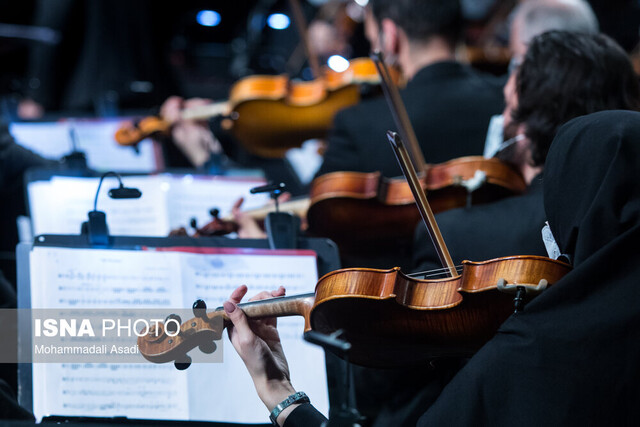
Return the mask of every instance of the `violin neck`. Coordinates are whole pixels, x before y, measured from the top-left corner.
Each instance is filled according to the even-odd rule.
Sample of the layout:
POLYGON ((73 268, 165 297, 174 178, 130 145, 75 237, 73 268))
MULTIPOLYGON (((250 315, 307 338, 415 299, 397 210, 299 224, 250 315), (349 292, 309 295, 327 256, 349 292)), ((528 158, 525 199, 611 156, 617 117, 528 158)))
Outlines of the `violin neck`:
POLYGON ((211 118, 217 116, 228 114, 228 110, 229 106, 228 102, 224 101, 205 105, 187 108, 181 111, 181 119, 186 120, 203 120, 211 118))
MULTIPOLYGON (((279 210, 281 211, 293 213, 301 217, 306 217, 310 202, 309 196, 297 199, 291 200, 279 203, 279 210)), ((257 220, 264 220, 268 214, 275 211, 275 206, 271 204, 257 208, 249 209, 242 212, 257 220)), ((233 216, 229 215, 222 220, 233 220, 233 216)))
POLYGON ((310 330, 309 316, 315 300, 315 293, 302 294, 284 297, 279 297, 256 301, 238 304, 238 307, 242 309, 247 316, 252 319, 259 319, 276 317, 301 316, 305 318, 305 331, 310 330))

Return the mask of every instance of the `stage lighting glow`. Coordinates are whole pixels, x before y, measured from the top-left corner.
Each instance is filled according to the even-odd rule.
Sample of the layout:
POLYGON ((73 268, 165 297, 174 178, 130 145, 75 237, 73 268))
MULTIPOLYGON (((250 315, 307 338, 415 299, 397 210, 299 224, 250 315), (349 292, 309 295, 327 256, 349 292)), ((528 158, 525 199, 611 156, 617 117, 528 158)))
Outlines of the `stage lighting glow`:
POLYGON ((287 15, 280 13, 273 13, 268 17, 267 22, 270 28, 277 30, 283 30, 289 27, 290 23, 290 19, 287 15))
POLYGON ((211 10, 203 10, 198 12, 196 19, 199 24, 203 26, 212 27, 218 26, 222 18, 218 12, 211 10))
POLYGON ((349 61, 343 57, 339 55, 333 55, 328 58, 327 65, 333 70, 337 72, 341 72, 346 71, 349 66, 349 61))

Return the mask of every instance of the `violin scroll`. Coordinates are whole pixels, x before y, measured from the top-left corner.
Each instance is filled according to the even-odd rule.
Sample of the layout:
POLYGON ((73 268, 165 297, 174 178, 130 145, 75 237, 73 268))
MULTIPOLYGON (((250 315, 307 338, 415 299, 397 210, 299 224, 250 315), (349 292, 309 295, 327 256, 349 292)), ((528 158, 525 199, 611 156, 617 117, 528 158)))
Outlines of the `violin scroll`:
POLYGON ((159 363, 175 362, 178 369, 186 369, 191 362, 191 357, 186 354, 195 347, 199 347, 202 352, 206 354, 214 353, 217 348, 216 341, 221 339, 226 317, 223 311, 219 309, 208 314, 206 312, 206 305, 194 305, 194 312, 197 316, 182 323, 179 315, 173 314, 169 315, 162 324, 152 325, 138 337, 138 347, 143 357, 152 362, 159 363))
POLYGON ((136 147, 143 139, 153 136, 159 133, 165 133, 169 131, 171 124, 159 117, 153 116, 148 116, 136 122, 124 122, 115 134, 115 140, 119 145, 136 147))
MULTIPOLYGON (((239 226, 235 220, 219 218, 220 212, 218 208, 212 208, 209 212, 212 217, 211 221, 202 227, 198 227, 196 218, 192 218, 190 221, 190 226, 194 231, 192 237, 202 237, 223 236, 238 231, 239 226)), ((169 233, 169 237, 182 236, 187 236, 189 235, 185 227, 181 227, 173 230, 169 233)))

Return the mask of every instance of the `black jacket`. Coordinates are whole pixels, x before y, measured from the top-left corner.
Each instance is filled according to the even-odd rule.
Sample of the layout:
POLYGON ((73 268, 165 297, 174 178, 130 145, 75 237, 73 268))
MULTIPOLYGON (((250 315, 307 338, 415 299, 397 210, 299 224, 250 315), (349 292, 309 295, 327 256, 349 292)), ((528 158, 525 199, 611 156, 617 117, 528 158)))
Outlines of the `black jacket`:
MULTIPOLYGON (((425 157, 427 163, 440 163, 457 157, 482 154, 490 117, 503 110, 502 79, 479 73, 460 63, 449 61, 432 64, 420 70, 401 92, 408 114, 425 157)), ((385 99, 378 97, 366 101, 338 113, 334 120, 334 127, 328 138, 328 147, 318 175, 336 171, 381 172, 384 176, 393 177, 403 175, 386 137, 386 130, 397 130, 385 99)))
MULTIPOLYGON (((543 204, 542 175, 538 175, 532 182, 524 194, 503 199, 493 203, 451 210, 436 215, 436 220, 454 263, 458 266, 463 260, 480 261, 511 255, 547 255, 542 239, 541 230, 545 223, 546 217, 543 204)), ((416 229, 414 244, 414 271, 427 271, 443 268, 423 223, 419 223, 416 229)))
MULTIPOLYGON (((562 127, 553 142, 546 161, 544 191, 544 207, 553 234, 561 252, 573 260, 573 270, 527 305, 524 311, 508 318, 494 337, 474 355, 419 421, 417 426, 543 426, 628 426, 637 425, 640 418, 640 306, 636 303, 640 297, 638 251, 640 230, 640 112, 605 111, 572 120, 562 127)), ((285 423, 285 427, 320 425, 322 418, 310 405, 303 405, 292 412, 285 423)))

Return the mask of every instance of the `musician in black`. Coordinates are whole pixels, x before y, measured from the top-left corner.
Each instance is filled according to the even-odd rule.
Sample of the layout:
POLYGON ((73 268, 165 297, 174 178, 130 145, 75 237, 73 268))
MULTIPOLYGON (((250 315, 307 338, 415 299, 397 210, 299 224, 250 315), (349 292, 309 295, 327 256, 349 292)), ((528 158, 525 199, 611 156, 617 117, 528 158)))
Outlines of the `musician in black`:
MULTIPOLYGON (((603 35, 588 36, 561 32, 549 32, 534 40, 520 69, 512 75, 505 88, 505 107, 504 147, 496 156, 512 165, 523 175, 528 185, 527 191, 522 195, 508 198, 493 203, 452 210, 435 215, 441 231, 455 264, 466 260, 477 261, 511 255, 545 255, 546 251, 540 239, 540 231, 545 223, 542 195, 543 170, 548 149, 558 128, 564 123, 577 116, 608 109, 629 109, 636 110, 640 108, 640 94, 632 66, 625 52, 611 39, 603 35)), ((426 271, 442 267, 424 226, 418 223, 414 245, 414 271, 426 271)))
MULTIPOLYGON (((541 138, 537 132, 541 129, 554 134, 559 124, 545 119, 554 106, 542 103, 542 99, 532 97, 535 102, 531 103, 518 96, 527 94, 532 88, 539 89, 549 82, 541 83, 541 77, 569 79, 561 80, 563 91, 556 85, 556 92, 540 94, 546 98, 556 99, 569 93, 583 98, 570 100, 555 113, 569 120, 572 111, 578 111, 574 115, 588 113, 590 107, 583 106, 582 101, 600 106, 600 110, 612 108, 637 108, 640 97, 638 87, 625 54, 615 43, 605 36, 583 35, 564 32, 550 32, 535 38, 524 62, 515 77, 515 99, 507 102, 514 110, 513 123, 508 125, 507 135, 526 135, 511 146, 512 159, 522 158, 528 166, 521 172, 531 180, 536 177, 541 168, 540 160, 546 158, 552 138, 541 138), (597 75, 598 82, 594 83, 584 76, 585 72, 597 75), (550 68, 555 70, 552 75, 547 74, 550 68), (566 92, 566 87, 574 87, 566 92), (536 104, 541 103, 538 111, 536 104), (576 110, 581 104, 583 109, 576 110), (532 139, 538 142, 531 144, 532 139), (530 129, 536 129, 532 134, 530 129)), ((246 288, 240 288, 233 293, 225 308, 235 326, 230 332, 232 343, 245 362, 257 388, 258 393, 269 410, 295 391, 289 380, 286 364, 273 322, 251 323, 251 329, 246 318, 235 306, 246 293, 246 288)), ((278 422, 281 426, 288 414, 293 414, 286 425, 316 425, 323 418, 307 404, 289 406, 279 415, 278 422)), ((427 390, 416 409, 423 412, 435 401, 452 369, 441 369, 437 365, 429 381, 423 384, 423 390, 427 390)), ((545 219, 563 214, 567 217, 570 206, 564 206, 561 212, 556 211, 557 206, 547 204, 542 212, 542 224, 536 224, 539 233, 545 219)), ((379 407, 380 413, 385 414, 387 404, 398 402, 390 398, 379 407)), ((409 424, 409 417, 400 421, 396 413, 396 418, 390 417, 385 421, 409 424)), ((574 167, 575 173, 589 173, 589 164, 585 162, 583 170, 574 167)), ((451 383, 461 388, 462 376, 457 375, 451 383)), ((581 192, 578 178, 575 188, 567 190, 572 194, 581 192)), ((259 298, 281 295, 284 291, 280 290, 271 295, 261 294, 259 298)), ((500 245, 500 239, 488 235, 492 244, 500 245)), ((500 371, 499 360, 490 361, 494 369, 500 371)), ((545 188, 564 183, 544 181, 545 188)), ((571 254, 573 248, 560 245, 560 249, 571 254)), ((564 234, 572 238, 571 231, 560 228, 564 234)), ((495 387, 494 394, 509 392, 495 387)), ((449 410, 455 393, 449 393, 449 410)), ((556 161, 556 168, 562 168, 562 162, 556 161)), ((473 235, 468 235, 469 243, 473 241, 473 235)), ((456 409, 464 412, 464 405, 456 409)), ((523 404, 526 411, 532 407, 523 404)), ((474 357, 469 364, 475 366, 474 357)), ((515 382, 518 374, 512 373, 515 382)), ((540 233, 534 238, 541 240, 540 233)), ((407 381, 413 378, 407 377, 403 381, 407 381)), ((479 394, 483 390, 473 390, 479 394)), ((473 374, 478 374, 477 367, 473 374)), ((439 422, 444 423, 442 416, 439 422)), ((579 346, 574 348, 579 352, 579 346)))

